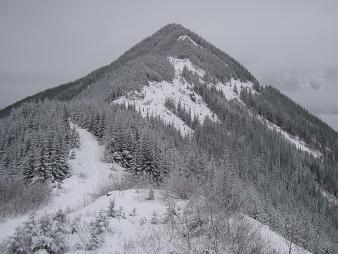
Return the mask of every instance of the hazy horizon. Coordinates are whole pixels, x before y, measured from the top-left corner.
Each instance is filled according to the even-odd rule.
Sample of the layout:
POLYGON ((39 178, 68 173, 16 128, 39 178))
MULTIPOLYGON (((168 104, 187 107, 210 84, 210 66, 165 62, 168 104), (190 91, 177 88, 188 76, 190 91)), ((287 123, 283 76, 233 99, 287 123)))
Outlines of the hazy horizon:
POLYGON ((141 40, 157 31, 161 27, 169 23, 179 23, 198 34, 236 59, 249 69, 263 84, 270 83, 338 130, 338 104, 335 97, 338 93, 338 55, 336 47, 338 43, 338 2, 333 0, 317 1, 313 0, 279 1, 215 1, 211 3, 200 1, 174 1, 166 2, 156 1, 138 2, 126 1, 120 2, 102 1, 99 5, 91 1, 68 1, 48 2, 41 0, 28 1, 30 2, 10 1, 1 1, 0 6, 0 109, 18 100, 42 90, 77 79, 98 68, 111 62, 141 40))

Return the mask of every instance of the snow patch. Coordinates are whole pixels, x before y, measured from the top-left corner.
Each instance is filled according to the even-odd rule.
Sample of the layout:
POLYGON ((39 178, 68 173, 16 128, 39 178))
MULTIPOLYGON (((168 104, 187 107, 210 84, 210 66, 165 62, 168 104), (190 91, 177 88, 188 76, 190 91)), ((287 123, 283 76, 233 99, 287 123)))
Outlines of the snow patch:
POLYGON ((175 77, 178 78, 180 78, 179 77, 183 71, 184 67, 185 67, 190 71, 194 73, 197 73, 201 79, 205 75, 205 71, 193 65, 189 59, 180 59, 172 57, 168 57, 168 61, 174 66, 175 70, 175 77))
POLYGON ((242 82, 242 81, 231 78, 230 81, 229 81, 224 84, 218 81, 217 82, 216 84, 208 84, 209 88, 213 86, 219 91, 221 91, 227 100, 237 99, 237 100, 241 101, 240 98, 240 94, 242 90, 242 89, 246 89, 252 93, 258 93, 251 87, 253 86, 252 82, 248 81, 249 82, 242 82))
POLYGON ((198 44, 192 39, 188 36, 186 35, 182 35, 178 37, 177 41, 182 41, 186 40, 190 42, 196 47, 198 47, 202 49, 203 47, 198 44))
MULTIPOLYGON (((238 79, 231 78, 229 81, 223 84, 223 83, 219 81, 215 84, 212 83, 206 84, 210 89, 213 85, 217 90, 222 92, 227 100, 229 100, 236 99, 240 101, 240 94, 242 90, 242 89, 246 89, 252 93, 256 94, 257 93, 253 88, 253 83, 249 81, 245 82, 243 82, 238 79), (237 90, 237 93, 234 91, 237 90)), ((175 69, 176 76, 177 80, 183 71, 184 67, 185 67, 190 71, 197 74, 199 76, 201 84, 202 83, 204 83, 202 79, 206 73, 204 70, 193 65, 189 59, 181 59, 170 57, 168 59, 175 69)))
POLYGON ((332 194, 327 191, 321 186, 317 183, 316 182, 316 186, 317 190, 319 190, 321 194, 325 198, 333 205, 338 207, 338 200, 335 195, 332 194))
POLYGON ((338 206, 338 199, 332 194, 324 190, 321 190, 322 195, 332 204, 335 206, 338 206))
POLYGON ((175 69, 175 77, 171 83, 166 81, 158 82, 149 82, 149 85, 142 88, 141 92, 134 91, 130 92, 125 96, 116 99, 113 103, 125 105, 133 105, 141 114, 144 118, 148 115, 159 116, 166 124, 170 124, 180 131, 182 135, 189 135, 193 133, 193 131, 186 123, 165 107, 165 100, 169 99, 173 100, 176 106, 180 103, 182 107, 188 112, 190 111, 192 117, 197 116, 200 122, 203 123, 204 119, 207 117, 217 122, 217 117, 207 106, 200 95, 196 94, 193 90, 193 86, 184 80, 181 76, 184 66, 190 70, 197 73, 201 77, 203 77, 205 71, 194 67, 188 59, 180 59, 169 57, 168 59, 173 65, 175 69))
POLYGON ((278 132, 279 133, 287 140, 292 144, 296 146, 297 149, 303 152, 306 152, 310 154, 316 158, 318 158, 322 157, 322 153, 309 147, 307 144, 298 137, 297 136, 293 136, 287 132, 282 129, 278 126, 266 119, 258 115, 258 119, 260 120, 267 125, 267 127, 278 132))

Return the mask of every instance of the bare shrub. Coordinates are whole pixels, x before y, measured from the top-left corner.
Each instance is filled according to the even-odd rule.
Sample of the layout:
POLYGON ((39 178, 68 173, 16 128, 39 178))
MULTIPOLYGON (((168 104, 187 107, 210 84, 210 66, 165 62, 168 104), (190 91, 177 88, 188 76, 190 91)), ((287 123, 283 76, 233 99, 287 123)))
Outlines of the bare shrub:
POLYGON ((84 172, 80 172, 78 176, 80 179, 87 179, 88 178, 87 174, 83 173, 84 172))
POLYGON ((159 228, 152 228, 152 229, 141 234, 139 234, 134 238, 126 239, 123 244, 124 251, 123 253, 151 254, 166 253, 180 253, 175 251, 167 251, 172 248, 169 247, 170 243, 167 238, 167 232, 159 228))
POLYGON ((176 220, 173 230, 179 232, 181 235, 181 242, 190 252, 194 253, 195 249, 204 250, 202 253, 227 253, 250 254, 268 253, 260 233, 261 228, 258 226, 252 223, 238 212, 234 212, 227 218, 222 211, 216 209, 218 206, 209 206, 208 201, 206 198, 200 196, 195 198, 191 198, 189 204, 186 208, 183 213, 180 213, 176 220), (198 247, 195 246, 198 242, 198 247))
POLYGON ((154 194, 155 196, 155 194, 153 189, 150 189, 146 198, 146 200, 154 200, 155 198, 154 194))
POLYGON ((29 184, 26 184, 21 178, 16 178, 11 180, 0 180, 0 216, 17 216, 37 209, 48 201, 51 194, 51 188, 46 184, 38 182, 29 184))
POLYGON ((188 252, 198 253, 201 249, 203 253, 236 253, 240 254, 249 253, 265 253, 264 245, 260 233, 260 229, 255 227, 247 220, 240 216, 244 206, 244 197, 242 189, 242 184, 237 176, 230 173, 222 169, 211 172, 205 182, 200 183, 195 180, 173 175, 168 178, 165 186, 168 191, 163 194, 162 201, 178 198, 184 198, 189 200, 183 212, 179 213, 175 219, 175 223, 170 226, 174 236, 180 235, 180 241, 188 252))
POLYGON ((186 200, 187 199, 197 190, 198 186, 197 182, 193 177, 187 178, 178 173, 173 172, 166 180, 163 185, 164 185, 164 189, 171 193, 172 194, 174 198, 178 198, 186 200))
MULTIPOLYGON (((190 198, 190 205, 194 215, 189 217, 198 222, 198 226, 200 231, 204 232, 208 239, 205 244, 205 248, 216 253, 221 253, 228 249, 230 250, 230 253, 247 254, 252 253, 263 253, 264 244, 260 234, 260 228, 252 226, 248 220, 241 216, 241 212, 244 206, 244 197, 241 186, 242 184, 237 176, 226 171, 217 170, 211 174, 207 182, 200 186, 199 191, 195 192, 195 196, 190 198)), ((186 224, 190 224, 194 221, 190 221, 186 224)))
POLYGON ((154 184, 149 177, 145 176, 139 176, 131 174, 125 174, 117 178, 113 177, 114 176, 108 178, 102 179, 102 180, 97 186, 93 193, 91 195, 92 198, 96 199, 104 195, 109 195, 109 192, 119 190, 119 191, 126 190, 134 188, 145 188, 152 187, 155 185, 154 184))
POLYGON ((130 211, 129 216, 133 217, 136 216, 136 208, 133 208, 131 212, 130 211))
POLYGON ((266 253, 265 248, 265 244, 260 234, 261 226, 255 226, 253 225, 241 215, 237 215, 232 217, 230 224, 230 232, 226 232, 226 235, 223 235, 231 241, 231 248, 234 253, 243 254, 250 254, 266 253))

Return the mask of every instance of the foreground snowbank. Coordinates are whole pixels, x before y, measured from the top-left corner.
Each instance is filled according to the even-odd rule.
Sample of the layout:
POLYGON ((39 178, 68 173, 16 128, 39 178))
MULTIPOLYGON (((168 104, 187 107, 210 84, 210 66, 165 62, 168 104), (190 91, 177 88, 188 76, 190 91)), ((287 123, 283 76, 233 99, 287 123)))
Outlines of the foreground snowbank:
MULTIPOLYGON (((160 190, 138 189, 130 189, 123 191, 114 191, 105 196, 101 197, 94 202, 83 208, 70 214, 70 218, 80 218, 84 222, 91 222, 101 211, 109 209, 110 202, 114 201, 116 210, 122 210, 125 218, 110 218, 109 221, 110 230, 104 233, 104 240, 101 246, 95 250, 95 253, 175 253, 178 251, 187 251, 189 247, 187 237, 184 231, 184 226, 178 224, 185 222, 183 218, 187 212, 188 201, 177 199, 167 198, 166 192, 160 190), (168 219, 170 211, 174 211, 172 220, 168 219), (153 199, 151 192, 154 192, 153 199)), ((263 240, 263 245, 266 252, 275 251, 273 253, 288 254, 290 242, 280 235, 272 230, 266 225, 264 225, 248 216, 244 214, 243 222, 249 225, 252 231, 263 240)), ((191 236, 191 248, 195 251, 202 252, 204 238, 203 233, 196 237, 191 236)), ((72 237, 69 243, 72 246, 68 253, 88 253, 83 249, 76 249, 79 245, 79 240, 84 238, 80 236, 72 237)), ((292 253, 297 254, 309 254, 309 252, 292 243, 292 253)))

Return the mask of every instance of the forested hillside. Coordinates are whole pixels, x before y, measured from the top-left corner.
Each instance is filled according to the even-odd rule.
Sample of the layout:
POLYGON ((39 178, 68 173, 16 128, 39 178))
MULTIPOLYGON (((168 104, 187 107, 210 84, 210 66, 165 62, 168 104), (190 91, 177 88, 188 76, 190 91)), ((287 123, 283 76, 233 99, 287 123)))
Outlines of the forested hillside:
POLYGON ((337 209, 338 171, 337 167, 338 157, 338 133, 274 88, 269 86, 264 87, 242 66, 232 58, 194 33, 179 25, 172 24, 164 27, 126 52, 114 62, 74 82, 54 88, 28 98, 1 111, 0 128, 0 171, 4 183, 10 179, 24 182, 29 185, 39 182, 54 186, 70 176, 68 160, 75 155, 71 151, 79 146, 78 135, 72 125, 74 123, 95 135, 105 148, 104 159, 107 163, 118 163, 136 177, 146 177, 156 188, 170 190, 183 199, 193 201, 197 196, 213 200, 211 213, 224 214, 244 213, 268 225, 291 241, 315 253, 335 253, 338 247, 338 216, 337 209), (266 120, 279 127, 294 140, 303 142, 309 150, 299 149, 279 132, 268 127, 262 120, 266 120), (183 133, 176 123, 188 126, 189 132, 183 133), (321 157, 316 157, 307 151, 313 149, 320 151, 321 157))
POLYGON ((0 166, 1 177, 4 178, 19 176, 24 177, 25 181, 29 182, 33 181, 61 181, 66 178, 69 174, 67 162, 71 149, 78 147, 77 133, 70 127, 68 117, 68 112, 65 104, 56 102, 47 101, 43 102, 25 104, 18 108, 12 111, 9 117, 1 119, 0 126, 0 149, 1 153, 0 166))
POLYGON ((290 99, 271 86, 266 86, 259 95, 255 96, 244 90, 240 97, 246 104, 260 115, 277 125, 291 134, 299 136, 308 144, 316 148, 320 148, 323 153, 329 155, 334 161, 338 154, 338 136, 336 131, 335 131, 326 124, 300 106, 296 104, 290 99))

